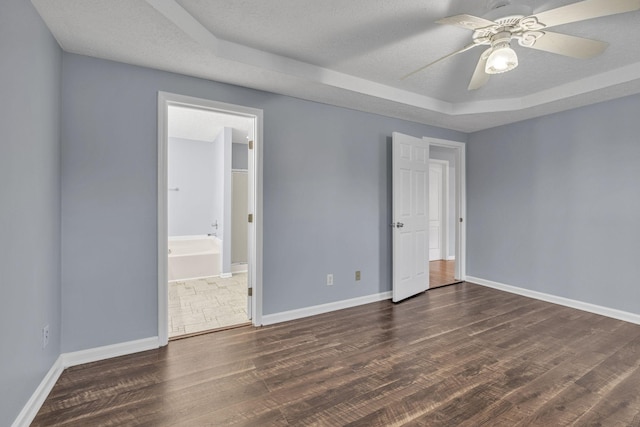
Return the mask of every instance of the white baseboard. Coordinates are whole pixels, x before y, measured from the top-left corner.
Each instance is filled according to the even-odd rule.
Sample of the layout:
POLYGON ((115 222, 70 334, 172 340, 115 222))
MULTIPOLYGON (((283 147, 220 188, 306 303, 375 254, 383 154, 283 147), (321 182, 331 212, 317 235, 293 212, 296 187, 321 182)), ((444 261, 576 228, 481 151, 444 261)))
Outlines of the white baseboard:
POLYGON ((159 348, 159 341, 157 336, 149 338, 126 342, 79 351, 61 354, 54 363, 39 385, 14 421, 11 427, 28 427, 35 417, 60 376, 65 368, 78 365, 134 353, 159 348))
POLYGON ((125 355, 148 350, 159 348, 159 341, 157 336, 143 339, 121 343, 68 353, 61 354, 64 368, 125 355))
POLYGON ((265 315, 262 316, 262 325, 268 325, 302 318, 320 314, 370 303, 389 299, 393 296, 391 291, 345 300, 297 309, 283 312, 265 315))
POLYGON ((637 314, 593 304, 567 298, 544 293, 504 284, 471 276, 467 276, 466 281, 492 288, 516 294, 540 300, 565 306, 600 315, 632 323, 636 324, 640 324, 640 314, 637 314))
POLYGON ((232 273, 221 273, 219 276, 219 277, 224 279, 229 278, 233 277, 232 276, 232 273))
POLYGON ((449 256, 445 259, 449 261, 455 260, 455 255, 453 256, 449 256))
POLYGON ((186 281, 199 280, 204 279, 222 277, 219 275, 210 275, 208 276, 200 276, 184 278, 168 280, 168 283, 182 282, 186 281))
POLYGON ((11 427, 28 427, 33 421, 42 405, 53 388, 64 369, 62 360, 62 356, 59 356, 47 373, 32 395, 14 421, 11 427))
POLYGON ((231 265, 231 272, 234 273, 243 273, 248 272, 248 264, 246 263, 237 263, 231 265))

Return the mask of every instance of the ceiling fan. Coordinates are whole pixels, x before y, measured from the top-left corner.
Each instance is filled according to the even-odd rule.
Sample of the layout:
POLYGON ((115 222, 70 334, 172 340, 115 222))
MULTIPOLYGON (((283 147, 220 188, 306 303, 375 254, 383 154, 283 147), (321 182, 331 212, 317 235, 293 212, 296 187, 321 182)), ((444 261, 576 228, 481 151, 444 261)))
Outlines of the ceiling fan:
POLYGON ((584 0, 572 4, 530 15, 517 14, 507 6, 510 2, 506 1, 493 11, 499 13, 505 11, 498 19, 493 20, 465 14, 453 16, 436 21, 440 24, 457 26, 474 31, 472 37, 472 42, 463 48, 426 65, 402 77, 403 80, 435 64, 478 46, 490 46, 481 55, 467 90, 475 90, 486 84, 491 75, 510 71, 518 66, 517 54, 511 47, 511 40, 517 40, 520 46, 576 58, 585 59, 594 57, 602 53, 609 44, 605 42, 547 31, 550 27, 611 15, 640 10, 640 0, 584 0))

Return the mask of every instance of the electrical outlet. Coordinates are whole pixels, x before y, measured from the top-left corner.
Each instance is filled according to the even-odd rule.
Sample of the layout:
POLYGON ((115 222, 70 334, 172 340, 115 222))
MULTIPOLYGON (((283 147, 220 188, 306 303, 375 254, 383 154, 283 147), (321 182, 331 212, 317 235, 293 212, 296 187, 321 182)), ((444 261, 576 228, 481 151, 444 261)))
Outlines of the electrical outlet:
POLYGON ((355 279, 356 281, 360 281, 361 277, 361 273, 359 270, 355 272, 355 279))
POLYGON ((43 349, 47 347, 49 340, 49 325, 47 325, 42 328, 42 347, 43 349))
POLYGON ((327 286, 331 286, 335 283, 334 282, 333 274, 327 274, 326 282, 327 286))

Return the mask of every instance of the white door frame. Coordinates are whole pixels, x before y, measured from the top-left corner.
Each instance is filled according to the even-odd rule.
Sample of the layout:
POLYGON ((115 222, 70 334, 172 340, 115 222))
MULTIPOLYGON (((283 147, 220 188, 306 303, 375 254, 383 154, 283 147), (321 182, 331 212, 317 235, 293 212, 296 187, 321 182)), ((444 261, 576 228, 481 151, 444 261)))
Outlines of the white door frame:
POLYGON ((249 183, 249 194, 253 194, 253 227, 249 227, 249 245, 248 250, 249 272, 248 277, 249 285, 252 289, 252 323, 256 326, 262 325, 262 253, 263 223, 262 219, 263 203, 263 164, 262 153, 263 131, 263 110, 159 91, 158 96, 158 147, 157 154, 158 166, 157 173, 158 203, 157 207, 158 239, 158 338, 160 346, 168 345, 168 277, 167 270, 168 256, 168 196, 168 106, 175 105, 215 111, 254 119, 254 143, 249 155, 250 168, 253 167, 254 173, 249 183))
POLYGON ((448 217, 449 213, 449 162, 450 161, 430 158, 430 163, 442 165, 442 172, 441 189, 442 195, 441 218, 441 240, 440 244, 442 253, 442 259, 447 260, 449 252, 449 232, 450 222, 448 217))
POLYGON ((430 146, 434 146, 454 149, 456 161, 455 174, 455 188, 456 192, 455 197, 456 220, 455 227, 456 242, 455 253, 455 280, 466 280, 466 173, 466 144, 459 142, 427 137, 423 137, 424 140, 429 142, 430 146))

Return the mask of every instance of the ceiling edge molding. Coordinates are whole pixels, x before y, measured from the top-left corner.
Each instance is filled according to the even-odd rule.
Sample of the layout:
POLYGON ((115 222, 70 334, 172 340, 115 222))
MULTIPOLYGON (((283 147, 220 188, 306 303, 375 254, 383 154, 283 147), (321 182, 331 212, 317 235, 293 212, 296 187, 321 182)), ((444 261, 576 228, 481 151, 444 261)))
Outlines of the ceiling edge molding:
POLYGON ((597 92, 616 85, 637 80, 640 75, 640 62, 534 93, 527 96, 461 103, 451 103, 332 70, 286 57, 217 38, 192 15, 174 0, 145 0, 155 9, 195 41, 210 49, 219 58, 289 76, 316 84, 323 85, 414 107, 450 116, 458 116, 502 112, 516 112, 556 102, 566 98, 586 95, 597 92))
POLYGON ((640 63, 636 63, 624 67, 564 84, 519 98, 510 98, 487 101, 478 101, 467 103, 457 103, 453 105, 453 111, 449 114, 456 115, 477 114, 484 113, 516 111, 535 107, 573 97, 597 92, 613 86, 638 80, 640 73, 640 63))
POLYGON ((374 82, 307 63, 224 40, 218 38, 213 34, 179 4, 173 0, 145 0, 155 9, 176 25, 180 29, 195 41, 211 48, 213 53, 220 58, 264 69, 326 85, 417 107, 449 114, 452 110, 453 104, 374 82))
POLYGON ((173 0, 146 0, 147 3, 163 15, 194 40, 212 50, 213 53, 217 55, 219 42, 217 37, 213 34, 179 4, 173 0))

